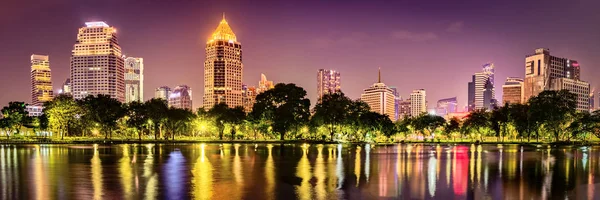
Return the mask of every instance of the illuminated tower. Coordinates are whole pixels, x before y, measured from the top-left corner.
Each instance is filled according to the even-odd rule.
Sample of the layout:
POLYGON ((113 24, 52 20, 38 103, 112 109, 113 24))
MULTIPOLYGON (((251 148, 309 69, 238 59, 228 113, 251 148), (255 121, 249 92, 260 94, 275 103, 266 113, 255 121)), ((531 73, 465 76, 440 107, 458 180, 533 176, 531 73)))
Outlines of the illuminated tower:
POLYGON ((341 90, 340 81, 340 72, 334 71, 336 70, 331 70, 319 69, 317 75, 317 93, 318 102, 325 94, 329 94, 333 93, 338 92, 341 90))
POLYGON ((206 51, 204 67, 204 88, 203 107, 208 109, 219 103, 225 103, 230 107, 242 106, 242 79, 243 75, 242 52, 242 46, 238 41, 224 16, 219 25, 208 40, 205 50, 206 51))
POLYGON ((181 109, 186 109, 191 111, 192 109, 192 92, 191 88, 186 85, 181 85, 176 87, 175 88, 169 95, 168 100, 168 102, 169 106, 181 109))
POLYGON ((117 40, 116 29, 108 25, 104 22, 85 22, 86 26, 79 29, 76 43, 72 52, 70 68, 71 91, 74 99, 81 99, 89 95, 96 95, 101 94, 108 95, 122 102, 126 101, 125 100, 124 61, 121 54, 121 49, 117 40))
POLYGON ((427 110, 426 91, 423 89, 416 89, 418 90, 413 90, 413 91, 410 95, 411 117, 418 117, 418 116, 427 112, 427 110))
POLYGON ((369 105, 371 111, 387 115, 392 121, 396 121, 395 110, 395 98, 394 91, 387 86, 381 82, 381 77, 379 72, 378 82, 374 83, 370 88, 365 89, 360 99, 369 105))
POLYGON ((143 58, 127 57, 125 60, 125 91, 126 93, 125 98, 125 102, 129 102, 136 101, 143 102, 143 84, 144 78, 143 71, 144 67, 143 62, 143 58))
POLYGON ((273 81, 268 81, 266 75, 262 74, 261 73, 261 78, 259 82, 258 93, 261 93, 266 91, 270 89, 273 89, 274 87, 273 81))
POLYGON ((32 105, 37 106, 41 106, 44 102, 51 101, 53 97, 52 85, 51 78, 51 72, 49 64, 49 57, 45 55, 37 55, 33 54, 31 57, 31 73, 32 95, 32 105))

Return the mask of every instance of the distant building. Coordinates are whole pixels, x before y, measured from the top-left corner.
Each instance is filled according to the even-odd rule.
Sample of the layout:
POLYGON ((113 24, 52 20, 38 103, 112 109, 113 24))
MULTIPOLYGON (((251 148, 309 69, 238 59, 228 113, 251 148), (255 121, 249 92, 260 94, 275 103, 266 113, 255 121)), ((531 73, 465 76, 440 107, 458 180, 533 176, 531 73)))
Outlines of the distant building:
POLYGON ((102 94, 107 95, 121 102, 125 102, 124 62, 122 56, 120 47, 117 38, 116 29, 108 25, 104 22, 85 22, 86 26, 79 29, 76 43, 73 49, 71 58, 70 75, 72 95, 76 99, 81 99, 87 96, 102 94))
POLYGON ((321 99, 324 95, 329 94, 335 93, 341 91, 340 78, 340 72, 333 70, 319 69, 317 75, 317 98, 319 103, 321 99))
POLYGON ((378 82, 374 83, 370 88, 365 89, 360 99, 369 105, 371 111, 387 115, 392 121, 396 121, 395 114, 395 97, 392 89, 391 89, 383 83, 381 81, 380 70, 379 75, 378 82))
POLYGON ((36 106, 40 106, 44 104, 44 103, 53 99, 53 93, 51 77, 51 71, 49 63, 49 57, 46 55, 37 55, 33 54, 30 59, 31 63, 31 91, 32 105, 36 106))
POLYGON ((241 43, 237 39, 234 33, 223 15, 223 18, 216 29, 208 40, 205 47, 204 78, 204 86, 203 107, 207 110, 220 103, 225 103, 230 107, 242 106, 242 82, 243 78, 242 47, 241 43))
POLYGON ((488 63, 483 66, 483 70, 474 74, 472 80, 468 85, 469 86, 468 103, 469 111, 476 109, 491 109, 496 103, 495 93, 494 78, 495 68, 493 63, 488 63))
POLYGON ((566 89, 578 96, 577 100, 578 104, 577 110, 582 111, 590 111, 589 98, 590 88, 589 83, 580 80, 581 70, 581 66, 577 61, 566 58, 557 57, 550 55, 550 49, 538 48, 533 55, 527 56, 525 61, 525 78, 523 86, 523 102, 527 102, 532 97, 536 96, 544 90, 557 90, 566 89))
POLYGON ((154 98, 158 99, 162 99, 166 101, 167 101, 171 93, 171 88, 170 88, 167 86, 161 86, 155 90, 155 93, 154 98))
POLYGON ((143 58, 127 57, 124 62, 125 62, 125 93, 126 91, 125 98, 126 103, 130 102, 135 101, 143 102, 143 86, 144 78, 143 71, 144 69, 143 58))
POLYGON ((274 84, 273 81, 271 81, 267 80, 267 78, 265 74, 261 74, 261 78, 259 82, 259 85, 257 89, 259 93, 261 93, 274 88, 274 84))
POLYGON ((595 94, 593 90, 592 90, 590 94, 589 100, 590 108, 590 112, 592 112, 596 110, 595 101, 595 94))
POLYGON ((248 113, 251 112, 256 99, 257 94, 257 89, 254 87, 248 87, 247 85, 243 85, 242 88, 242 98, 244 110, 248 113))
POLYGON ((396 87, 390 87, 390 89, 392 89, 395 99, 394 102, 395 113, 394 111, 395 119, 397 119, 398 121, 400 114, 400 102, 402 99, 398 92, 396 87))
POLYGON ((502 101, 503 99, 502 106, 503 106, 507 104, 514 104, 523 103, 523 89, 522 91, 523 84, 523 80, 522 78, 514 77, 507 77, 505 84, 502 86, 503 92, 502 101))
POLYGON ((71 87, 71 83, 70 78, 67 78, 63 83, 63 84, 60 90, 59 91, 60 94, 66 94, 71 95, 72 93, 71 87))
POLYGON ((566 78, 557 78, 552 81, 553 85, 550 87, 555 90, 567 90, 572 93, 574 93, 577 97, 577 111, 584 111, 589 112, 590 108, 590 103, 589 99, 590 91, 590 84, 586 82, 578 80, 566 78))
POLYGON ((175 89, 169 94, 168 103, 170 107, 173 107, 181 109, 186 109, 191 111, 192 109, 192 92, 191 88, 186 85, 182 85, 175 87, 175 89))
POLYGON ((399 105, 399 119, 403 119, 407 118, 411 116, 411 100, 409 99, 405 99, 407 100, 400 100, 399 105))
POLYGON ((474 74, 472 77, 472 81, 468 83, 468 100, 466 110, 469 112, 475 110, 475 83, 476 77, 474 74))
POLYGON ((43 115, 43 111, 44 107, 43 106, 27 105, 26 108, 27 113, 28 111, 28 116, 33 117, 38 117, 42 115, 43 115))
POLYGON ((448 115, 449 113, 453 113, 457 112, 457 105, 458 107, 457 98, 455 97, 450 98, 442 99, 438 100, 437 105, 435 110, 435 114, 442 117, 448 115))
POLYGON ((413 91, 410 95, 410 100, 411 108, 410 106, 411 112, 411 117, 416 117, 427 112, 427 110, 426 91, 423 89, 419 89, 417 90, 413 90, 413 91))

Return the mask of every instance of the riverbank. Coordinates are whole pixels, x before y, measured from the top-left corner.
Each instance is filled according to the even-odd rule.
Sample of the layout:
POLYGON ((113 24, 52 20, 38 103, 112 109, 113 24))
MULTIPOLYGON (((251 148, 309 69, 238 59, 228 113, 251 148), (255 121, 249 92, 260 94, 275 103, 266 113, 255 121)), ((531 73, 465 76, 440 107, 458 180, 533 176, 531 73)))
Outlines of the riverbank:
POLYGON ((186 139, 166 140, 144 139, 140 140, 136 139, 115 139, 93 138, 67 138, 63 139, 51 138, 20 139, 0 139, 0 144, 109 144, 182 144, 205 143, 238 143, 249 144, 260 143, 283 144, 368 144, 386 145, 405 144, 476 144, 499 145, 529 145, 533 146, 542 145, 552 145, 565 146, 574 145, 578 146, 589 145, 595 145, 600 144, 600 141, 564 141, 560 142, 528 141, 482 141, 458 140, 460 141, 452 140, 427 141, 417 140, 406 140, 391 142, 365 142, 337 141, 333 142, 329 141, 311 140, 229 140, 207 139, 186 139))

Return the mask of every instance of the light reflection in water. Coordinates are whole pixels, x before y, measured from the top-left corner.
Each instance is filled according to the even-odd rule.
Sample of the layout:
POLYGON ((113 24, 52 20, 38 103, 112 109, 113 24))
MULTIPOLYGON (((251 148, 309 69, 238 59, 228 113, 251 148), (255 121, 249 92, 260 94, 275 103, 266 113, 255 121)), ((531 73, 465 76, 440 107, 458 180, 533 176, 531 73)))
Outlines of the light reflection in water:
POLYGON ((213 192, 213 168, 209 160, 206 156, 205 149, 205 144, 201 144, 200 147, 201 151, 201 155, 197 159, 194 165, 192 172, 193 177, 192 182, 193 197, 196 199, 211 199, 213 192))
POLYGON ((94 154, 91 160, 91 163, 92 179, 94 199, 99 200, 97 199, 102 199, 103 193, 102 189, 103 185, 102 170, 102 164, 99 155, 98 148, 98 144, 94 144, 94 154))
POLYGON ((299 199, 312 199, 311 194, 312 194, 311 190, 311 186, 309 182, 312 177, 311 170, 310 162, 308 158, 308 145, 304 145, 303 147, 302 145, 302 150, 303 154, 302 157, 298 163, 298 165, 296 168, 296 176, 301 178, 302 180, 299 186, 295 186, 296 188, 296 192, 298 196, 299 199))
POLYGON ((358 187, 360 182, 361 168, 361 147, 359 146, 357 146, 356 149, 355 161, 354 166, 354 174, 356 178, 356 187, 358 187))
POLYGON ((316 177, 316 184, 315 189, 316 195, 316 199, 325 199, 326 195, 325 184, 324 182, 326 177, 325 170, 325 165, 322 151, 323 149, 323 145, 321 144, 317 146, 317 157, 315 162, 314 175, 315 179, 316 177))
POLYGON ((370 156, 371 146, 370 144, 366 144, 365 147, 365 171, 365 175, 367 183, 369 182, 370 168, 370 156))
POLYGON ((266 200, 267 199, 275 199, 274 195, 275 189, 275 166, 272 153, 273 145, 269 144, 267 146, 268 152, 268 156, 265 165, 265 176, 266 180, 265 193, 267 196, 266 200))
POLYGON ((168 198, 175 199, 183 199, 185 194, 184 189, 184 184, 185 166, 185 159, 182 154, 179 150, 175 150, 170 153, 166 164, 163 169, 165 183, 166 194, 168 198))
POLYGON ((157 176, 158 176, 154 171, 153 167, 154 165, 154 144, 147 144, 146 147, 147 151, 147 155, 145 160, 144 161, 144 172, 143 176, 147 182, 146 183, 145 196, 144 194, 145 199, 156 199, 157 197, 157 191, 158 180, 157 176))
POLYGON ((123 145, 121 146, 122 150, 122 157, 119 161, 119 175, 121 179, 121 184, 124 191, 124 199, 133 199, 132 186, 133 175, 132 170, 132 162, 129 155, 129 145, 123 145))
POLYGON ((435 157, 431 156, 429 157, 428 166, 428 175, 427 173, 428 179, 428 183, 429 195, 432 197, 436 196, 435 195, 437 180, 436 181, 437 160, 435 157))
POLYGON ((342 155, 342 145, 340 144, 337 145, 337 150, 336 155, 337 153, 337 157, 336 162, 337 160, 336 167, 336 175, 338 179, 338 181, 336 189, 341 189, 344 182, 345 177, 344 166, 342 155))

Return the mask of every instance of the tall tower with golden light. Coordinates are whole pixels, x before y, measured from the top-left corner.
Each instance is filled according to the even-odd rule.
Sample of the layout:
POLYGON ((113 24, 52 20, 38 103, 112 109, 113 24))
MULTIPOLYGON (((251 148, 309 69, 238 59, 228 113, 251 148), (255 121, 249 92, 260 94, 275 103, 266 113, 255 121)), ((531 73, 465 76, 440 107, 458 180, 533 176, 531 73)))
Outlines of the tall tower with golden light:
POLYGON ((230 107, 242 106, 242 79, 243 75, 242 52, 241 43, 238 42, 236 36, 224 16, 219 25, 208 40, 205 49, 206 53, 206 57, 204 65, 204 86, 203 107, 207 109, 219 103, 225 103, 230 107))
POLYGON ((37 55, 33 54, 31 57, 31 72, 32 94, 32 105, 37 106, 41 106, 44 102, 51 101, 53 97, 52 85, 51 78, 51 72, 49 64, 49 56, 45 55, 37 55))

